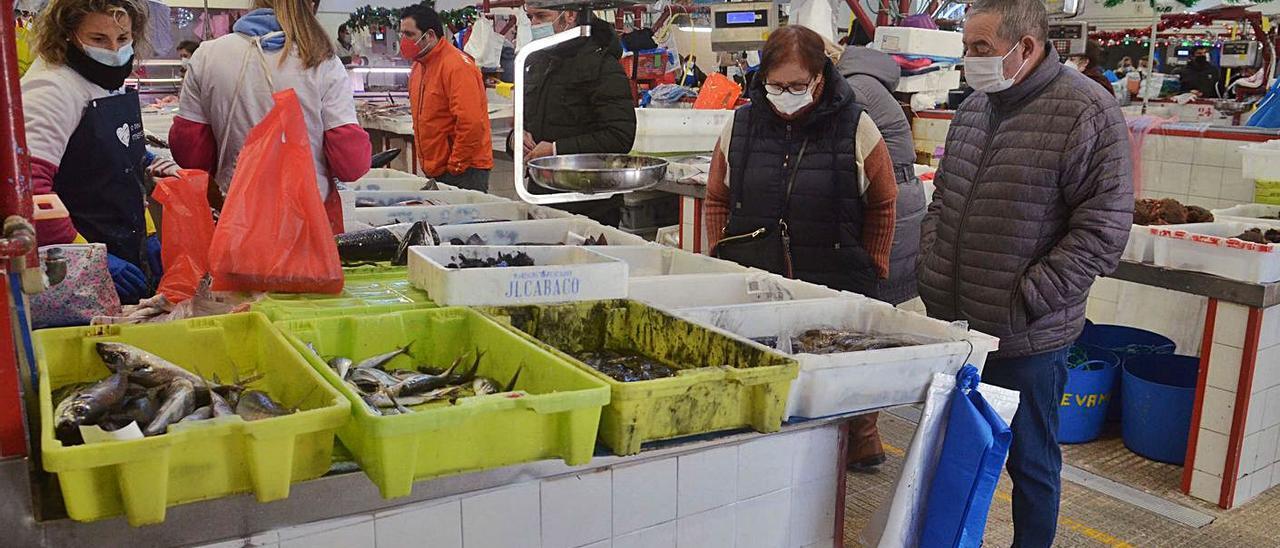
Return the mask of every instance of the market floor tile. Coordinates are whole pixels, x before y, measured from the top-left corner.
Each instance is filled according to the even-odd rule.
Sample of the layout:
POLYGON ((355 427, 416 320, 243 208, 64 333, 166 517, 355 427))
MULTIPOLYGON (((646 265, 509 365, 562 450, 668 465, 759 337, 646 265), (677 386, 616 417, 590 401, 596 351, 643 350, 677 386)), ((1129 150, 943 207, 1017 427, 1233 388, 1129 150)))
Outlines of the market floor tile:
MULTIPOLYGON (((1063 447, 1064 463, 1213 517, 1212 523, 1200 528, 1191 527, 1133 504, 1068 481, 1064 481, 1056 546, 1070 547, 1125 546, 1195 547, 1238 546, 1280 546, 1280 530, 1273 525, 1280 512, 1280 489, 1269 490, 1243 506, 1232 510, 1224 510, 1179 492, 1181 467, 1149 461, 1128 451, 1116 432, 1108 431, 1101 440, 1092 443, 1063 447)), ((893 488, 915 428, 913 423, 891 413, 881 413, 879 424, 887 455, 887 462, 874 474, 848 474, 846 484, 844 538, 846 546, 858 546, 858 534, 893 488)), ((1012 538, 1010 483, 1006 474, 998 487, 988 520, 986 543, 991 546, 1009 546, 1012 538)))

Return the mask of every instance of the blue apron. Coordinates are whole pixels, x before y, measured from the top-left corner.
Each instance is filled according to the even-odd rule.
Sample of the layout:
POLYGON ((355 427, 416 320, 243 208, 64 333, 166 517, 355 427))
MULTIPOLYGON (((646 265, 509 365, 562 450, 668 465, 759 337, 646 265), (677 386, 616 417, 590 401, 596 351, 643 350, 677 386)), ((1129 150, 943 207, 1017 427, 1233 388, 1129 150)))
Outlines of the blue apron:
POLYGON ((132 263, 148 274, 149 270, 144 254, 146 233, 144 212, 143 163, 145 148, 139 101, 135 90, 122 94, 91 100, 85 109, 80 123, 69 139, 58 171, 53 180, 53 189, 66 206, 76 230, 89 242, 106 244, 110 254, 132 263))

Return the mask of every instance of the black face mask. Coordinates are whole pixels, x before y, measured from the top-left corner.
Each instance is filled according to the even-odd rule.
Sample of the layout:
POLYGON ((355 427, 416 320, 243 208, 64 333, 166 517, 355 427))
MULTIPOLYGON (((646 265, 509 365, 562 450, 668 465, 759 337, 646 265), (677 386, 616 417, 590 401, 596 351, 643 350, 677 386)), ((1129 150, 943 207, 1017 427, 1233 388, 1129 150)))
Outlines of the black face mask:
POLYGON ((66 54, 67 60, 66 64, 86 79, 98 86, 111 91, 118 90, 132 72, 134 58, 120 67, 115 67, 103 64, 89 57, 79 48, 73 45, 68 45, 66 54))

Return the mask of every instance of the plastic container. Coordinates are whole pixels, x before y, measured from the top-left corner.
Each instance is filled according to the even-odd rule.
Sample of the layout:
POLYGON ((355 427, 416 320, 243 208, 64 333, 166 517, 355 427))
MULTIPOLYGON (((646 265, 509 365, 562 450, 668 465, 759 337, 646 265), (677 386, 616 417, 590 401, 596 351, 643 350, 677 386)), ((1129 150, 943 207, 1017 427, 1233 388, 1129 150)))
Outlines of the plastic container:
POLYGON ((1112 403, 1113 395, 1117 390, 1120 360, 1116 353, 1099 347, 1084 345, 1076 345, 1071 348, 1064 391, 1059 410, 1058 442, 1063 443, 1085 443, 1095 440, 1101 433, 1107 421, 1109 407, 1112 403))
POLYGON ((836 329, 870 333, 912 334, 953 341, 917 346, 820 355, 795 354, 801 368, 796 382, 792 383, 785 417, 790 418, 815 418, 879 408, 923 402, 934 373, 954 375, 965 362, 982 369, 989 353, 998 349, 998 338, 899 309, 885 303, 855 295, 841 298, 774 303, 768 306, 734 306, 685 309, 673 313, 698 324, 712 325, 749 339, 789 337, 810 329, 836 329))
POLYGON ((637 454, 644 442, 746 427, 762 432, 779 431, 790 383, 798 375, 796 361, 758 344, 742 340, 716 328, 698 325, 633 301, 615 300, 573 304, 488 308, 483 310, 546 345, 611 387, 611 399, 600 419, 600 440, 617 455, 637 454), (573 353, 605 349, 637 352, 681 370, 676 376, 648 381, 618 382, 571 357, 573 353))
POLYGON ((1280 181, 1280 139, 1259 143, 1254 143, 1239 147, 1242 154, 1242 178, 1270 181, 1280 181))
POLYGON ((609 245, 647 245, 647 240, 612 227, 605 226, 583 217, 574 216, 561 218, 520 221, 434 226, 443 243, 455 238, 465 241, 472 234, 479 236, 490 245, 545 244, 558 244, 577 241, 589 237, 597 237, 604 236, 609 245))
POLYGON ((272 293, 252 305, 251 309, 265 314, 272 321, 305 317, 323 317, 355 308, 372 307, 385 311, 435 307, 424 291, 413 286, 408 279, 408 268, 403 266, 378 265, 344 268, 345 282, 341 295, 272 293))
POLYGON ((940 92, 960 88, 960 71, 953 67, 947 67, 928 73, 901 77, 894 91, 901 93, 932 92, 940 92))
POLYGON ((773 306, 769 303, 783 301, 832 298, 853 295, 818 285, 791 279, 760 271, 744 273, 707 275, 679 275, 637 278, 629 283, 629 298, 647 303, 656 307, 671 310, 700 307, 734 305, 773 306))
POLYGON ((1154 235, 1167 231, 1171 231, 1180 229, 1187 230, 1193 230, 1205 223, 1195 223, 1191 224, 1149 226, 1139 225, 1132 225, 1127 244, 1122 256, 1123 260, 1150 264, 1154 262, 1154 235))
POLYGON ((415 286, 424 289, 433 301, 443 305, 507 305, 624 298, 627 294, 628 267, 625 262, 602 255, 585 246, 414 246, 409 250, 409 278, 415 286), (495 257, 500 253, 511 254, 523 252, 534 260, 536 266, 479 268, 450 268, 446 266, 460 257, 476 258, 495 257))
POLYGON ((889 54, 901 54, 955 58, 960 58, 965 54, 961 32, 925 29, 910 27, 881 27, 876 29, 874 41, 871 47, 889 54))
POLYGON ((658 191, 638 191, 624 195, 624 204, 621 211, 620 226, 632 230, 649 230, 679 222, 680 197, 674 194, 658 191))
POLYGON ((423 190, 411 191, 389 190, 339 190, 344 207, 391 207, 398 203, 411 200, 437 201, 440 205, 456 205, 501 202, 508 202, 512 201, 501 197, 470 190, 423 190), (376 205, 370 206, 360 206, 356 204, 372 200, 376 205))
POLYGON ((415 480, 486 469, 549 458, 563 458, 568 465, 586 464, 593 454, 601 409, 609 400, 609 388, 597 378, 568 363, 551 352, 468 308, 445 308, 392 313, 289 321, 276 324, 291 337, 297 350, 350 402, 352 420, 337 434, 385 499, 408 495, 415 480), (411 355, 390 363, 398 368, 421 362, 444 367, 461 355, 483 351, 478 373, 505 385, 520 370, 516 392, 458 399, 454 405, 422 406, 410 414, 388 416, 374 415, 351 387, 304 345, 310 342, 321 356, 346 356, 356 361, 409 345, 411 355))
POLYGON ((1233 238, 1247 229, 1264 226, 1259 223, 1217 222, 1203 224, 1191 230, 1162 231, 1154 236, 1154 264, 1161 267, 1202 272, 1247 282, 1264 283, 1280 281, 1280 245, 1246 242, 1233 238))
MULTIPOLYGON (((1147 330, 1126 326, 1086 322, 1086 325, 1076 344, 1092 346, 1106 349, 1116 353, 1122 365, 1130 357, 1152 354, 1172 354, 1176 349, 1176 344, 1170 339, 1162 335, 1147 330)), ((1123 374, 1117 378, 1118 386, 1113 387, 1111 400, 1108 411, 1108 420, 1117 421, 1122 417, 1123 374)))
POLYGON ((1127 358, 1123 368, 1124 416, 1122 431, 1124 443, 1131 451, 1149 459, 1179 465, 1184 463, 1198 378, 1199 358, 1174 355, 1147 355, 1127 358))
POLYGON ((598 253, 624 261, 629 265, 629 276, 631 280, 644 277, 698 274, 713 274, 762 272, 733 262, 662 246, 649 244, 638 246, 605 246, 592 249, 598 253))
POLYGON ((1280 205, 1252 203, 1239 205, 1228 208, 1211 210, 1217 221, 1228 221, 1250 223, 1269 226, 1280 226, 1280 209, 1280 205), (1273 217, 1268 219, 1262 217, 1273 217))
MULTIPOLYGON (((385 191, 420 191, 431 187, 432 181, 426 178, 413 176, 403 177, 371 178, 364 178, 356 182, 346 183, 342 185, 346 190, 385 191)), ((444 187, 439 184, 440 189, 444 187)))
POLYGON ((404 171, 388 168, 372 168, 356 182, 361 182, 369 180, 381 179, 404 178, 422 178, 404 171))
POLYGON ((351 227, 365 225, 374 227, 400 223, 408 223, 423 221, 433 225, 468 223, 483 221, 518 221, 531 219, 565 217, 570 216, 567 212, 516 202, 496 202, 488 203, 439 206, 407 206, 356 208, 343 213, 347 231, 355 230, 351 227))
POLYGON ((164 522, 167 506, 252 491, 260 503, 287 498, 291 483, 319 477, 330 468, 334 432, 349 420, 349 404, 318 375, 261 314, 236 314, 145 325, 116 325, 40 330, 33 334, 40 378, 39 394, 43 470, 57 475, 69 517, 82 522, 124 514, 133 526, 164 522), (54 437, 52 390, 67 384, 100 380, 110 373, 95 351, 96 342, 122 342, 136 346, 210 379, 216 375, 225 382, 261 373, 262 378, 248 386, 264 391, 280 403, 300 410, 290 415, 247 422, 237 416, 173 425, 166 434, 149 438, 65 447, 54 437))
POLYGON ((689 152, 711 152, 724 128, 733 119, 734 110, 726 110, 642 108, 636 110, 637 129, 632 151, 636 153, 663 154, 689 152))

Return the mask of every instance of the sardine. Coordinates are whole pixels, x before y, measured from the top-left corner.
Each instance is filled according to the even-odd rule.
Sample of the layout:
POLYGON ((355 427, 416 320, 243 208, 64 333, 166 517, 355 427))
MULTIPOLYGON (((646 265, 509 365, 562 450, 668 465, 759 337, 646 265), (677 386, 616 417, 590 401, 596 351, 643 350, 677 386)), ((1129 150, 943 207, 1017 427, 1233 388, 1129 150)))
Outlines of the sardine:
POLYGON ((411 355, 409 351, 414 342, 412 342, 399 349, 365 359, 354 366, 358 369, 370 369, 385 370, 386 364, 395 358, 401 355, 411 355))
POLYGON ((75 445, 82 444, 83 440, 79 432, 79 426, 94 424, 122 402, 127 390, 128 378, 122 373, 116 373, 92 385, 78 389, 62 400, 54 410, 55 430, 56 437, 66 445, 75 445))
POLYGON ((350 370, 346 380, 358 388, 365 393, 371 393, 383 387, 392 386, 398 384, 402 380, 383 371, 376 369, 363 369, 358 368, 350 370))
POLYGON ((157 395, 154 390, 145 392, 141 395, 126 402, 117 416, 131 421, 136 422, 140 425, 145 425, 150 423, 156 415, 159 407, 157 395))
POLYGON ((458 364, 456 360, 447 370, 438 375, 434 375, 426 373, 419 373, 385 388, 393 397, 406 397, 437 389, 448 385, 453 377, 453 372, 458 364))
POLYGON ((340 379, 345 380, 351 369, 353 362, 349 358, 341 357, 335 357, 326 363, 333 369, 340 379))
MULTIPOLYGON (((461 385, 470 384, 476 377, 484 351, 477 351, 475 359, 470 370, 450 375, 449 384, 461 385)), ((453 367, 449 369, 452 371, 453 367)))
POLYGON ((286 409, 265 393, 257 390, 247 390, 239 397, 235 412, 247 421, 251 421, 292 414, 294 410, 286 409))
POLYGON ((165 433, 168 426, 191 414, 194 410, 195 390, 191 382, 185 379, 174 380, 163 392, 163 402, 155 417, 143 430, 144 435, 148 437, 165 433))
POLYGON ((204 406, 194 410, 191 414, 190 414, 182 418, 177 422, 183 422, 205 420, 213 417, 213 411, 211 406, 204 406))
POLYGON ((128 374, 129 380, 148 388, 166 385, 175 380, 184 379, 191 383, 193 387, 204 387, 208 385, 203 378, 147 351, 123 343, 109 342, 100 342, 95 346, 104 363, 115 372, 123 372, 128 374))
POLYGON ((216 418, 218 417, 234 415, 235 412, 231 405, 220 395, 216 392, 211 392, 211 403, 212 417, 216 418))
POLYGON ((486 377, 477 377, 472 381, 471 388, 475 394, 475 395, 480 396, 498 393, 500 390, 496 382, 486 377))

